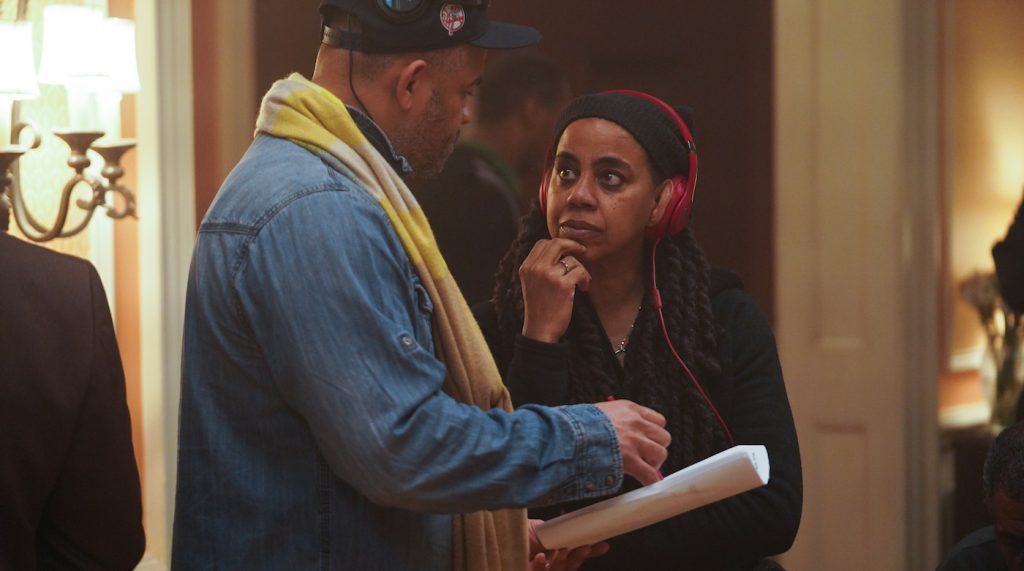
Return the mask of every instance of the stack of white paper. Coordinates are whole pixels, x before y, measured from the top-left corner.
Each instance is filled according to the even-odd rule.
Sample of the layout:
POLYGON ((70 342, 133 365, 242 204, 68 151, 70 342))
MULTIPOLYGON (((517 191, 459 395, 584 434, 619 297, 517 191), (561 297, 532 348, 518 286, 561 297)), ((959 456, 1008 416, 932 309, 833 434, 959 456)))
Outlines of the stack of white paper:
POLYGON ((767 484, 769 479, 769 463, 766 448, 761 445, 742 445, 731 448, 668 476, 659 482, 563 515, 538 525, 535 532, 545 549, 573 548, 599 542, 752 489, 767 484))

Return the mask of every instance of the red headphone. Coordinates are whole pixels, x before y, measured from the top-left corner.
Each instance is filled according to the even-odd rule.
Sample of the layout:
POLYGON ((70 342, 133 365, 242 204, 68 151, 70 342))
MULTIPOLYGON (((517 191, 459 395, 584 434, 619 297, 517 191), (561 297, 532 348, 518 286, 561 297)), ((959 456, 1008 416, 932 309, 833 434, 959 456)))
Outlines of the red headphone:
MULTIPOLYGON (((649 94, 633 90, 611 90, 603 93, 617 93, 642 98, 655 104, 675 120, 680 130, 684 143, 688 150, 688 177, 677 176, 672 178, 672 189, 668 204, 658 222, 646 230, 645 236, 648 240, 655 241, 677 234, 685 229, 691 215, 697 178, 698 160, 695 143, 690 131, 685 122, 673 108, 663 101, 649 94)), ((546 201, 547 187, 552 161, 549 155, 539 189, 539 203, 542 212, 546 212, 546 201)))
MULTIPOLYGON (((673 108, 663 101, 649 94, 633 90, 612 90, 603 93, 617 93, 638 97, 654 103, 676 121, 688 151, 689 168, 687 179, 677 175, 671 179, 673 187, 669 202, 659 222, 646 230, 645 237, 652 242, 652 293, 662 328, 664 338, 672 354, 681 366, 723 429, 730 446, 736 445, 734 439, 725 421, 689 368, 679 355, 668 333, 663 313, 661 296, 657 286, 655 252, 661 240, 677 234, 685 229, 692 211, 697 175, 698 158, 693 137, 685 122, 673 108)), ((547 184, 553 160, 549 156, 539 190, 539 204, 541 211, 546 213, 546 204, 547 184)))

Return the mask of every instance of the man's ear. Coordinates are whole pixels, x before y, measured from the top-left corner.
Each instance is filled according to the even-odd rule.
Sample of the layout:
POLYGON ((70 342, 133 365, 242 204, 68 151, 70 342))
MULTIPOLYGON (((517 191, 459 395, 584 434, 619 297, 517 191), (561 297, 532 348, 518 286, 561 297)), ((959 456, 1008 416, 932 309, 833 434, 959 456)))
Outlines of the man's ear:
POLYGON ((655 193, 655 204, 651 211, 646 227, 653 227, 661 220, 663 215, 671 200, 674 183, 672 179, 665 179, 658 187, 655 193))
POLYGON ((395 94, 396 100, 403 111, 408 112, 414 106, 419 85, 422 79, 423 73, 428 65, 426 61, 422 59, 416 59, 407 63, 401 68, 395 88, 395 94))

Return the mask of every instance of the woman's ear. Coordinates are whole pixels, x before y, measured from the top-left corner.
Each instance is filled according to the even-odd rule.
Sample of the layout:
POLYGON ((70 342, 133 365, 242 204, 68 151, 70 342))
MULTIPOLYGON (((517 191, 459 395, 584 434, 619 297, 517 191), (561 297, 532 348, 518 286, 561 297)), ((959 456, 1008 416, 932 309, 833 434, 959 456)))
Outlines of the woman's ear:
POLYGON ((401 109, 406 112, 410 111, 414 106, 418 95, 421 90, 420 85, 424 71, 428 65, 426 61, 422 59, 416 59, 409 62, 401 68, 395 87, 395 97, 401 109))
POLYGON ((658 187, 655 193, 655 203, 652 209, 647 223, 647 227, 654 227, 661 219, 666 209, 671 201, 674 184, 673 179, 665 179, 658 187))

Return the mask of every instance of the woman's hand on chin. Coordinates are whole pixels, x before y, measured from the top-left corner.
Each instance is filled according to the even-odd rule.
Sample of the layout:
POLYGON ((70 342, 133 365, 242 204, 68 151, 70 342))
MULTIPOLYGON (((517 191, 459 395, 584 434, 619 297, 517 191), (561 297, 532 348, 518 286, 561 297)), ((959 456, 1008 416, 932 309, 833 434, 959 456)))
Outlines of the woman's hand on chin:
POLYGON ((519 274, 524 300, 524 322, 522 334, 526 337, 548 343, 557 343, 565 332, 570 321, 576 288, 587 291, 592 277, 576 257, 587 249, 576 241, 560 238, 548 240, 539 240, 519 268, 519 274))

